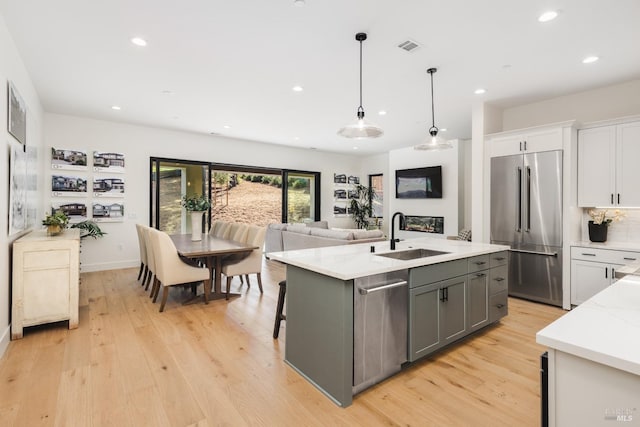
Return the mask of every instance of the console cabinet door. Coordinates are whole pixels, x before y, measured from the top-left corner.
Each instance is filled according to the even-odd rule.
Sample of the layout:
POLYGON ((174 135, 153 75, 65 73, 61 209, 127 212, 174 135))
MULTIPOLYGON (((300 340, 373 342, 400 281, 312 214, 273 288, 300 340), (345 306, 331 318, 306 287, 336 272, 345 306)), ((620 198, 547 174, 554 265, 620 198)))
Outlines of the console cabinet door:
POLYGON ((410 290, 410 309, 409 336, 409 360, 414 361, 434 351, 440 347, 440 287, 436 285, 425 285, 410 290))
POLYGON ((466 334, 467 330, 466 315, 467 317, 466 302, 466 297, 467 285, 466 276, 459 277, 440 282, 441 293, 440 304, 440 332, 442 344, 445 345, 460 338, 466 334))
POLYGON ((489 277, 488 272, 479 272, 471 274, 467 275, 468 283, 468 297, 469 319, 469 330, 472 331, 482 328, 487 324, 489 319, 488 312, 489 282, 489 277))

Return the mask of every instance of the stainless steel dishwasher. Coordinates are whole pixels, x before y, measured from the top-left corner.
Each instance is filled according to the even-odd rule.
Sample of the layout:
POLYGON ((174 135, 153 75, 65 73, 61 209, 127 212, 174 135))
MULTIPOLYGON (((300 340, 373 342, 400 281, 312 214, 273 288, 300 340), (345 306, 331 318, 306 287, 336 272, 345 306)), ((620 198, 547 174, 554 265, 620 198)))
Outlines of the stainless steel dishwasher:
POLYGON ((408 290, 407 284, 408 270, 397 271, 360 278, 354 280, 354 358, 353 395, 381 381, 399 371, 403 362, 407 361, 408 290))

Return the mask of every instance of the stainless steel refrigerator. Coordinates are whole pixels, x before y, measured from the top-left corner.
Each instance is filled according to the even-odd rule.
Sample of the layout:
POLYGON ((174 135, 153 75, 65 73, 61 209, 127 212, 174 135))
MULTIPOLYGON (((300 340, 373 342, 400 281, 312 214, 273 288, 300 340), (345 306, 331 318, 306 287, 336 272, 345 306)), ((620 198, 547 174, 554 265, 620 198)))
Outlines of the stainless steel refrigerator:
POLYGON ((509 268, 509 295, 559 306, 562 305, 562 186, 562 151, 550 151, 491 158, 491 243, 511 245, 511 252, 509 268))

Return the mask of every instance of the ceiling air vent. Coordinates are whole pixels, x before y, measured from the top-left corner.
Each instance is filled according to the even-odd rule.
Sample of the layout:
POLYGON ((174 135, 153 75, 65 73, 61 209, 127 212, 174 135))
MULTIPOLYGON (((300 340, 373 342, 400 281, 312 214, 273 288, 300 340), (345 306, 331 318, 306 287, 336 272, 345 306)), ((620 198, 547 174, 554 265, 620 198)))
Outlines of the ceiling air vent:
POLYGON ((416 42, 412 40, 408 39, 404 41, 398 45, 398 47, 408 52, 412 52, 419 48, 421 46, 416 42))

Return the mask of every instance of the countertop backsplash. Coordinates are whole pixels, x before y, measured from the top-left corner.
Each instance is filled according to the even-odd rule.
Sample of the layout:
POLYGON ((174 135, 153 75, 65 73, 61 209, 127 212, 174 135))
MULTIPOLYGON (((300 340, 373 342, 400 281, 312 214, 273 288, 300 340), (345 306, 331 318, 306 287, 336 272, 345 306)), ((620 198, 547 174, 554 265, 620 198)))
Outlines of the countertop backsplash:
MULTIPOLYGON (((622 221, 610 223, 607 234, 607 242, 625 242, 623 243, 635 242, 640 243, 640 209, 619 209, 626 213, 626 217, 622 221)), ((589 242, 588 225, 588 221, 591 219, 588 213, 592 208, 585 208, 583 211, 582 234, 582 240, 589 242)), ((614 210, 612 207, 610 211, 614 210)))

